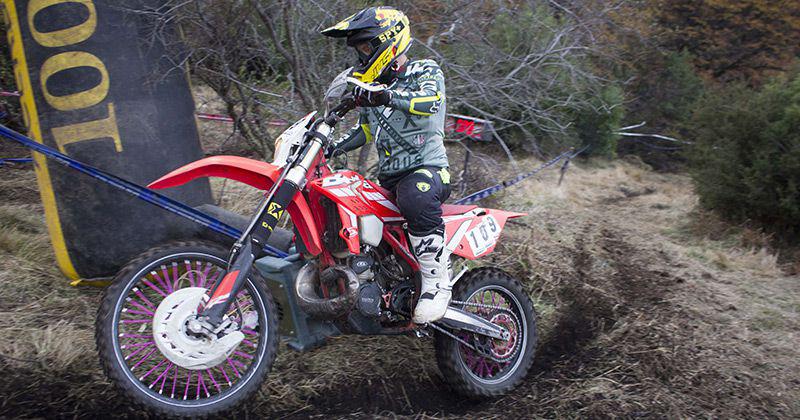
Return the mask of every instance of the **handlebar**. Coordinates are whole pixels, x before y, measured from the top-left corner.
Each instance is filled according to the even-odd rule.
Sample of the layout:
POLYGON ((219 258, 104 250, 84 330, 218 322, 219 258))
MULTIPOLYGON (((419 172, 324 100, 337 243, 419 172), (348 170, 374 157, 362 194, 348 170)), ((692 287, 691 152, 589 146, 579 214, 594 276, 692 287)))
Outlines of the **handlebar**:
POLYGON ((325 119, 325 123, 332 127, 338 123, 348 112, 356 107, 355 100, 351 95, 347 97, 343 98, 341 102, 329 112, 325 119))

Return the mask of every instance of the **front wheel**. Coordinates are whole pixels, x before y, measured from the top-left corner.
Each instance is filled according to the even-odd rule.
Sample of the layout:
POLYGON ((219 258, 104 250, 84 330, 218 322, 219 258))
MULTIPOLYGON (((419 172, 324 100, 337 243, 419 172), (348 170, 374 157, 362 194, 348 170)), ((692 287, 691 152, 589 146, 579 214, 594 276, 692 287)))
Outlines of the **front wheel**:
POLYGON ((96 321, 96 341, 102 366, 107 376, 130 401, 158 416, 173 417, 204 417, 220 413, 238 406, 255 393, 263 382, 276 356, 278 340, 277 314, 275 305, 263 279, 254 272, 246 281, 227 315, 232 322, 228 330, 215 339, 195 336, 188 332, 186 325, 203 306, 203 294, 225 275, 227 250, 212 243, 193 241, 176 243, 154 248, 132 261, 121 270, 105 293, 96 321))
POLYGON ((454 287, 453 300, 464 304, 451 304, 481 317, 506 329, 510 334, 510 339, 505 341, 463 331, 455 333, 464 343, 442 333, 436 333, 435 347, 438 366, 446 382, 463 395, 475 398, 497 397, 506 394, 523 381, 533 361, 537 340, 536 317, 532 302, 518 281, 500 269, 485 267, 471 270, 464 275, 454 287))

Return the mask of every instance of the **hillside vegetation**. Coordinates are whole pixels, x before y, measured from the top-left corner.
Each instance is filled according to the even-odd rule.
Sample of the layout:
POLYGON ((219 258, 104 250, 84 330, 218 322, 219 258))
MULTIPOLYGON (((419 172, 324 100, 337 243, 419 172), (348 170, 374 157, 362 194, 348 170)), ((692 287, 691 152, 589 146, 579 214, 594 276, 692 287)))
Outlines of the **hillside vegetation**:
MULTIPOLYGON (((441 64, 447 80, 448 111, 493 120, 498 136, 509 145, 518 166, 511 165, 495 144, 447 143, 459 196, 511 177, 571 147, 588 147, 559 184, 559 170, 551 169, 479 204, 529 213, 508 223, 496 253, 482 263, 500 266, 521 280, 535 300, 541 335, 533 369, 523 385, 504 398, 487 402, 465 401, 447 389, 435 365, 431 340, 408 337, 334 337, 325 347, 302 355, 281 347, 273 372, 244 417, 306 418, 310 416, 500 418, 517 417, 800 418, 800 165, 800 78, 796 69, 800 43, 800 1, 716 0, 402 1, 387 2, 409 13, 416 37, 411 58, 434 58, 441 64), (472 149, 469 177, 458 176, 466 149, 472 149)), ((353 54, 340 42, 319 36, 319 30, 375 2, 361 0, 287 1, 170 0, 165 8, 145 13, 154 20, 149 39, 175 48, 194 81, 197 110, 232 115, 235 124, 199 123, 206 154, 234 154, 269 159, 277 130, 263 122, 274 119, 291 120, 321 107, 322 92, 333 75, 353 64, 353 54), (180 25, 183 38, 162 38, 164 23, 180 25)), ((56 266, 31 165, 0 166, 0 347, 0 417, 142 418, 118 396, 99 368, 92 329, 103 289, 70 286, 56 266)), ((246 216, 255 208, 260 192, 215 179, 212 184, 218 204, 246 216)), ((19 105, 13 97, 2 97, 0 123, 22 129, 19 105)), ((15 90, 6 43, 0 44, 0 91, 15 90)), ((375 157, 351 152, 349 166, 368 168, 375 157)), ((0 157, 27 156, 27 151, 0 141, 0 157)))
MULTIPOLYGON (((655 173, 637 161, 596 161, 573 165, 561 186, 557 186, 558 171, 551 170, 486 204, 530 213, 507 227, 497 253, 486 264, 499 264, 521 279, 536 302, 542 336, 533 370, 524 384, 507 397, 487 403, 461 401, 446 389, 433 362, 432 342, 409 337, 349 337, 331 340, 328 346, 302 355, 282 347, 272 375, 249 411, 252 415, 303 418, 314 414, 345 415, 489 417, 656 416, 665 417, 797 417, 800 413, 800 355, 796 345, 800 320, 800 267, 783 266, 759 233, 732 226, 699 209, 688 176, 655 173)), ((47 417, 141 417, 118 399, 99 368, 93 341, 93 321, 101 290, 89 287, 72 288, 58 272, 49 244, 30 168, 2 168, 0 181, 0 308, 6 321, 0 328, 0 367, 5 379, 0 386, 0 416, 47 417)), ((253 190, 214 184, 225 205, 247 212, 255 203, 253 190)), ((523 166, 536 166, 535 160, 525 160, 523 166)))

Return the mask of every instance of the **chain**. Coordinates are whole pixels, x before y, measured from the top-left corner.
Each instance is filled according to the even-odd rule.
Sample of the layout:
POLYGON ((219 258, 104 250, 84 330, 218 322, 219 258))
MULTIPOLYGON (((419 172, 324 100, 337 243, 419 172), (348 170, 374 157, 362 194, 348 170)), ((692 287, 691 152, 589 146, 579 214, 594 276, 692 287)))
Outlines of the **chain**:
POLYGON ((443 328, 433 323, 430 323, 427 325, 446 335, 476 352, 482 356, 490 359, 496 362, 504 362, 503 360, 495 358, 493 355, 485 353, 484 351, 469 343, 443 328))
POLYGON ((487 309, 498 310, 513 313, 510 309, 499 306, 482 304, 481 303, 452 300, 450 304, 469 306, 475 307, 483 309, 487 309))

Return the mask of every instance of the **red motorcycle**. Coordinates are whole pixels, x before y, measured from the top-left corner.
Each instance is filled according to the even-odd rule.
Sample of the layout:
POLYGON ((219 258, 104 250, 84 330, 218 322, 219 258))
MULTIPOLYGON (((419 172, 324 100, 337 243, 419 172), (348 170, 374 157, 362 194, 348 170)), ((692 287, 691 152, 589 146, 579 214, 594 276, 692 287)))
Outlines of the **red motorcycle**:
MULTIPOLYGON (((160 416, 204 416, 223 412, 247 401, 263 382, 275 358, 279 340, 279 318, 291 310, 293 319, 322 320, 338 333, 435 335, 436 358, 444 379, 457 391, 469 397, 495 397, 505 394, 521 382, 532 364, 537 337, 534 305, 518 281, 498 268, 482 267, 450 274, 454 297, 443 319, 420 326, 410 321, 419 292, 419 268, 391 193, 350 170, 332 171, 324 153, 331 147, 333 128, 355 105, 349 86, 358 83, 344 71, 332 82, 325 96, 329 108, 322 119, 312 112, 278 136, 273 164, 234 156, 219 156, 202 159, 171 172, 148 186, 155 189, 174 187, 200 177, 225 177, 267 191, 255 215, 230 251, 213 242, 197 241, 172 243, 149 250, 125 266, 107 290, 98 314, 96 336, 101 362, 108 377, 132 401, 160 416), (287 212, 295 232, 289 257, 281 260, 266 255, 276 236, 287 234, 276 226, 287 212), (264 261, 277 261, 298 267, 289 277, 287 288, 270 290, 265 279, 264 261), (287 296, 273 296, 279 290, 287 296)), ((443 216, 446 226, 446 244, 455 259, 475 260, 493 251, 506 221, 525 214, 468 205, 443 205, 443 216)))

